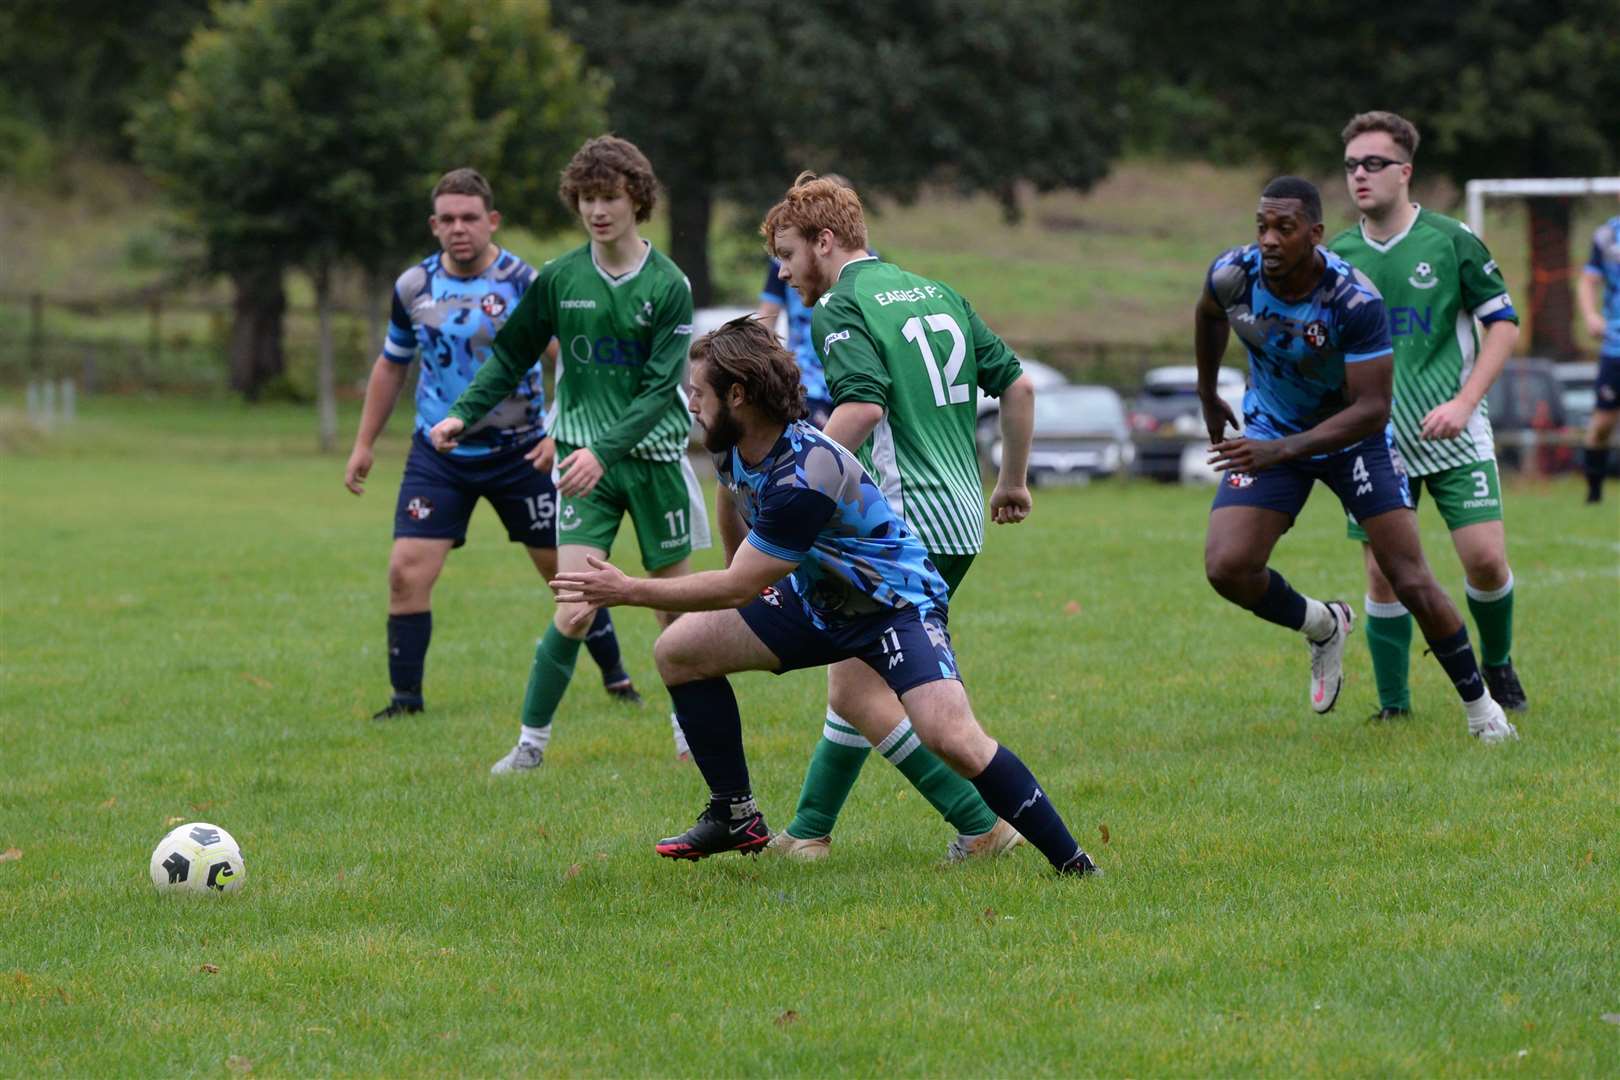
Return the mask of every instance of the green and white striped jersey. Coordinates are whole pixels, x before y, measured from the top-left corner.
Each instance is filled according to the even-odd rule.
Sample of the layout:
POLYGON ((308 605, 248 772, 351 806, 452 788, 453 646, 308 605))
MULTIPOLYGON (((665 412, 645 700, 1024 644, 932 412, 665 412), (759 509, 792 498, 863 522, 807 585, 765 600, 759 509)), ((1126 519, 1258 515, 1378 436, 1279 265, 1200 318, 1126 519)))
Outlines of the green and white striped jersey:
POLYGON ((1367 238, 1359 224, 1337 235, 1328 246, 1371 280, 1383 297, 1389 315, 1394 353, 1394 394, 1392 422, 1405 467, 1412 475, 1425 475, 1494 458, 1494 442, 1485 402, 1481 402, 1463 432, 1451 440, 1426 440, 1421 437, 1421 421, 1430 410, 1455 397, 1472 372, 1480 341, 1474 321, 1518 320, 1500 269, 1481 240, 1462 222, 1421 208, 1408 230, 1382 243, 1367 238))
POLYGON ((1023 372, 1012 350, 986 327, 966 300, 949 287, 870 256, 847 263, 833 287, 816 304, 812 319, 812 340, 821 357, 834 404, 865 402, 880 405, 886 411, 860 455, 890 503, 934 554, 973 554, 983 546, 984 502, 975 442, 976 404, 979 391, 997 397, 1023 372))
POLYGON ((606 468, 627 456, 654 461, 678 461, 684 456, 690 425, 683 383, 692 330, 693 304, 688 280, 673 262, 649 244, 641 266, 620 277, 610 276, 595 263, 589 243, 545 264, 493 342, 492 354, 449 413, 471 424, 506 396, 556 336, 560 350, 556 387, 557 412, 551 432, 560 444, 589 448, 606 468))

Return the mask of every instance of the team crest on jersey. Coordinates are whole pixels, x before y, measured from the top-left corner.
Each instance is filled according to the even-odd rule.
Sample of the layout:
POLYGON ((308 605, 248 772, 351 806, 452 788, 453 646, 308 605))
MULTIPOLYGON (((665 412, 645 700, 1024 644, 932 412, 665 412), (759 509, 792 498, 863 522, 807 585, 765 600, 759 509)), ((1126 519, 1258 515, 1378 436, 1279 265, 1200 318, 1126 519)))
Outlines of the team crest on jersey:
POLYGON ((498 318, 506 311, 506 303, 503 297, 495 293, 486 293, 480 303, 481 308, 486 315, 492 318, 498 318))
POLYGON ((1254 477, 1248 474, 1239 472, 1229 472, 1225 481, 1227 485, 1235 489, 1244 489, 1250 487, 1254 482, 1254 477))
POLYGON ((654 310, 652 302, 649 300, 643 302, 641 311, 635 316, 635 320, 638 325, 645 327, 650 326, 654 310))
POLYGON ((772 606, 781 608, 781 599, 779 591, 775 585, 766 587, 760 591, 760 599, 772 606))
POLYGON ((434 508, 433 500, 418 496, 413 498, 407 503, 406 512, 409 517, 416 521, 423 521, 429 518, 434 508))
POLYGON ((580 522, 577 512, 572 504, 564 504, 562 510, 559 526, 559 531, 567 531, 577 528, 580 522))
POLYGON ((1431 265, 1425 261, 1421 261, 1416 264, 1411 275, 1408 280, 1410 285, 1419 289, 1431 289, 1439 283, 1431 265))
POLYGON ((1304 328, 1303 335, 1308 344, 1315 349, 1321 349, 1328 344, 1328 333, 1326 325, 1322 321, 1318 320, 1310 323, 1304 328))

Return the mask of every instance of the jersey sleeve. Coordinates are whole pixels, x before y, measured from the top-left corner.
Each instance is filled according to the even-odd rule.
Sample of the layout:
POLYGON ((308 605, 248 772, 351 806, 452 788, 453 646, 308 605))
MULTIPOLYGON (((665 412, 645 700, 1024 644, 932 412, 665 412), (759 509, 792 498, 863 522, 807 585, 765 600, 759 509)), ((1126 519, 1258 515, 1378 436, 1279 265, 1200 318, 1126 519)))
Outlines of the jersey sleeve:
POLYGON ((892 380, 854 298, 834 293, 814 306, 811 324, 812 347, 821 358, 830 396, 836 405, 848 402, 865 402, 887 407, 892 380))
POLYGON ((784 283, 778 275, 779 261, 771 259, 767 268, 765 278, 759 298, 761 302, 770 302, 785 308, 787 304, 786 290, 788 286, 784 283))
POLYGON ((1496 261, 1492 257, 1482 241, 1470 231, 1459 230, 1453 240, 1458 260, 1462 307, 1485 324, 1503 320, 1519 323, 1519 318, 1513 306, 1505 280, 1496 261))
POLYGON ((1340 337, 1340 345, 1346 365, 1380 358, 1392 354, 1393 348, 1386 306, 1381 298, 1373 294, 1360 296, 1360 302, 1347 305, 1340 337))
POLYGON ((1601 226, 1594 234, 1588 259, 1584 266, 1585 272, 1602 276, 1604 272, 1604 255, 1600 239, 1603 230, 1601 226))
POLYGON ((969 329, 974 345, 978 388, 988 396, 999 397, 1024 371, 1014 351, 985 324, 967 300, 959 297, 969 321, 969 329))
POLYGON ((511 394, 544 353, 555 331, 550 305, 551 275, 543 270, 524 294, 516 308, 496 335, 489 356, 447 414, 462 420, 470 427, 511 394))
POLYGON ((415 358, 418 346, 414 325, 406 308, 401 299, 397 284, 392 294, 391 314, 383 345, 383 355, 390 361, 401 365, 408 364, 415 358))
POLYGON ((652 429, 675 401, 684 370, 692 336, 693 303, 689 284, 682 278, 669 281, 661 296, 654 315, 648 356, 637 393, 617 421, 604 431, 588 447, 606 469, 628 455, 652 429))
POLYGON ((759 504, 752 527, 747 537, 749 543, 767 556, 795 563, 803 561, 808 555, 818 535, 837 509, 834 500, 823 493, 805 488, 794 487, 772 489, 759 504))

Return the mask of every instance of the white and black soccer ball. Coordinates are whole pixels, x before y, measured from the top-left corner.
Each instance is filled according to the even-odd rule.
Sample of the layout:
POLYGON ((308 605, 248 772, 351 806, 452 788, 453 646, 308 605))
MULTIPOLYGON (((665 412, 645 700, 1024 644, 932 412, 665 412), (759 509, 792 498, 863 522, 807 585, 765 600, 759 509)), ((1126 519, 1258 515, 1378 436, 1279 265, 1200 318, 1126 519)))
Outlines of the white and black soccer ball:
POLYGON ((152 854, 149 871, 154 885, 162 892, 231 893, 240 888, 245 878, 245 869, 240 848, 232 836, 218 826, 201 822, 193 822, 178 826, 163 837, 152 854))

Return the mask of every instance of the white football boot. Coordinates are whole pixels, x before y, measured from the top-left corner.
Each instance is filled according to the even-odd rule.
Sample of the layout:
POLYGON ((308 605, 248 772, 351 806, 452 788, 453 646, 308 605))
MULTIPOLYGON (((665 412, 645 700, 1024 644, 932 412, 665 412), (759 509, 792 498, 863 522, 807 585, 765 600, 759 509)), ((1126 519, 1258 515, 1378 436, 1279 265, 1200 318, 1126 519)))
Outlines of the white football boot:
POLYGON ((1325 605, 1333 616, 1335 624, 1333 634, 1323 643, 1308 642, 1311 655, 1311 676, 1310 699, 1313 710, 1318 714, 1325 714, 1333 709, 1341 691, 1343 680, 1343 656, 1347 640, 1353 629, 1354 614, 1348 603, 1334 599, 1325 605))

